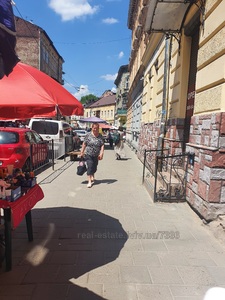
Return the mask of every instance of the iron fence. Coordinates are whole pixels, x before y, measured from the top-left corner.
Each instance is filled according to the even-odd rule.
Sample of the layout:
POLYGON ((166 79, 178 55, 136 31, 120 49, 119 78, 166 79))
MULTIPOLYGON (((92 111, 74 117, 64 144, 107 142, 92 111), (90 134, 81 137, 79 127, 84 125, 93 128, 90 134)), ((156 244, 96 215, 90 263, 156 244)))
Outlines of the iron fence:
POLYGON ((186 201, 186 192, 187 172, 189 164, 194 164, 194 153, 183 153, 175 155, 169 155, 169 150, 163 148, 163 155, 159 155, 162 151, 156 150, 146 150, 144 154, 143 173, 142 183, 146 184, 146 187, 150 193, 153 197, 154 201, 166 201, 170 202, 175 201, 186 201))

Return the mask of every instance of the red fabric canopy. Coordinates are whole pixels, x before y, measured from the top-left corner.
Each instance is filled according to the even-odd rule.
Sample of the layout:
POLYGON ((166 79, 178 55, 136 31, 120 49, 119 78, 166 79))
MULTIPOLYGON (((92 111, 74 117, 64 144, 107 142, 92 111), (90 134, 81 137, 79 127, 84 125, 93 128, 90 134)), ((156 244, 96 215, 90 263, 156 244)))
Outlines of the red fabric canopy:
POLYGON ((112 129, 112 126, 107 124, 99 123, 99 127, 103 129, 112 129))
POLYGON ((63 116, 77 115, 82 116, 84 111, 83 106, 77 99, 56 81, 49 76, 35 68, 19 62, 14 68, 11 74, 7 77, 5 76, 0 82, 0 119, 22 119, 31 118, 35 116, 56 116, 58 113, 63 116))

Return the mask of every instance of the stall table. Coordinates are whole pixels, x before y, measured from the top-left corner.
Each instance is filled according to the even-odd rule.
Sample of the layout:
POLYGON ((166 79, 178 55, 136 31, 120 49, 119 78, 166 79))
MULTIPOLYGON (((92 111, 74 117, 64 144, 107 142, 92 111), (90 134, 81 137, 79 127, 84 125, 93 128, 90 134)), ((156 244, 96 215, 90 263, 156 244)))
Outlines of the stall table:
POLYGON ((4 223, 5 245, 5 251, 6 271, 10 271, 12 267, 12 236, 11 231, 17 227, 25 217, 26 219, 26 223, 28 238, 29 242, 33 240, 33 234, 32 221, 31 210, 36 204, 36 203, 44 198, 44 194, 40 186, 37 184, 33 187, 25 190, 25 194, 13 202, 9 202, 5 200, 0 200, 0 208, 2 208, 4 212, 4 223))

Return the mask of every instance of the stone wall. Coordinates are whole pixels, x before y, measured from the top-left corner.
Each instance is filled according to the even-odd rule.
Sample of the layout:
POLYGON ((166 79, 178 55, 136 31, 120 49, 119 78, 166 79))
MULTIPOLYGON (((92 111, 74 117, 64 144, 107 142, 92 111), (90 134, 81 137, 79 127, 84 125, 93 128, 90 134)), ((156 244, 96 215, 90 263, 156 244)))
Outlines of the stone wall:
POLYGON ((217 218, 218 215, 225 214, 225 113, 213 113, 215 114, 210 114, 192 117, 191 128, 190 143, 187 143, 186 150, 195 153, 195 161, 194 166, 191 166, 188 171, 187 186, 187 200, 194 209, 205 219, 209 221, 217 218))
MULTIPOLYGON (((170 149, 169 150, 169 154, 173 155, 176 154, 180 154, 182 151, 183 136, 184 126, 184 119, 172 119, 167 122, 166 131, 164 142, 164 148, 170 149)), ((142 124, 140 133, 139 138, 138 156, 141 160, 145 150, 157 149, 157 146, 158 138, 160 134, 160 120, 158 120, 153 123, 143 124, 142 124)))
MULTIPOLYGON (((193 116, 191 122, 189 143, 186 144, 185 152, 190 152, 195 154, 194 165, 189 165, 187 177, 187 186, 186 199, 193 208, 200 215, 206 220, 209 221, 216 219, 220 215, 225 215, 225 113, 213 113, 199 116, 193 116)), ((169 154, 174 155, 182 152, 184 124, 184 120, 180 119, 170 120, 167 127, 166 136, 164 142, 164 147, 169 149, 169 154)), ((142 162, 145 150, 157 149, 157 143, 160 130, 159 121, 147 124, 142 124, 139 139, 139 145, 137 155, 142 162)))

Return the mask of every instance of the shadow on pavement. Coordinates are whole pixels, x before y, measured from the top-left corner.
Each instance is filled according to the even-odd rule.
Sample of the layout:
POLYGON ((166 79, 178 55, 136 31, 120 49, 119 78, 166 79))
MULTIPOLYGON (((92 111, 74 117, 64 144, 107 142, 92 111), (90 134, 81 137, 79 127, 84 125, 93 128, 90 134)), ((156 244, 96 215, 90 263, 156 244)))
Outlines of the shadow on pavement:
MULTIPOLYGON (((118 180, 114 179, 108 179, 96 180, 96 178, 93 184, 93 185, 104 184, 111 184, 116 182, 118 180)), ((86 180, 82 182, 82 184, 86 184, 89 182, 86 180)))
MULTIPOLYGON (((119 220, 95 210, 65 207, 51 208, 33 209, 32 214, 34 237, 34 242, 27 242, 25 222, 23 221, 17 229, 13 232, 13 262, 12 271, 8 272, 0 271, 0 294, 6 298, 12 295, 13 286, 30 287, 30 300, 73 299, 78 299, 99 300, 103 298, 88 289, 89 285, 95 283, 90 281, 90 272, 115 260, 119 255, 128 237, 119 220), (85 284, 79 284, 81 282, 85 284)), ((19 294, 15 296, 21 297, 23 295, 19 294)))

